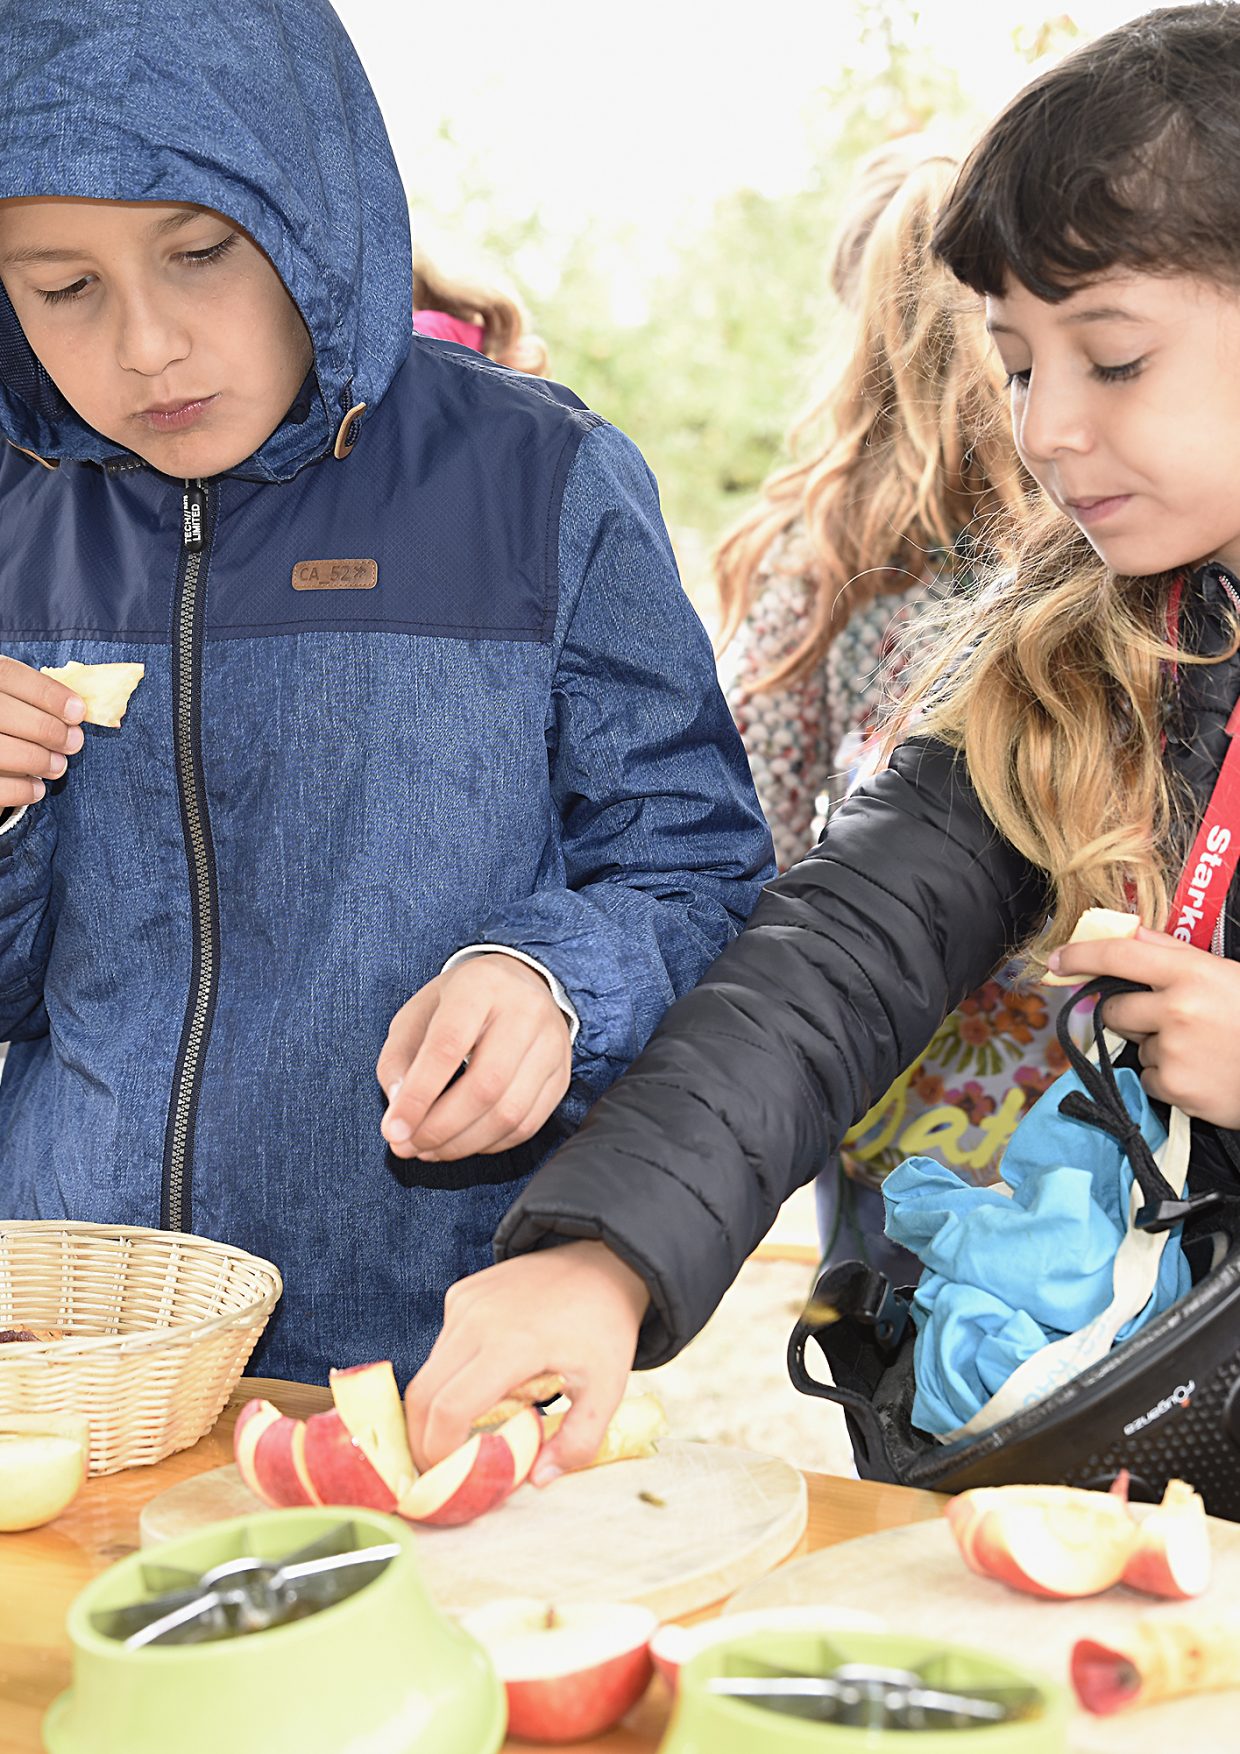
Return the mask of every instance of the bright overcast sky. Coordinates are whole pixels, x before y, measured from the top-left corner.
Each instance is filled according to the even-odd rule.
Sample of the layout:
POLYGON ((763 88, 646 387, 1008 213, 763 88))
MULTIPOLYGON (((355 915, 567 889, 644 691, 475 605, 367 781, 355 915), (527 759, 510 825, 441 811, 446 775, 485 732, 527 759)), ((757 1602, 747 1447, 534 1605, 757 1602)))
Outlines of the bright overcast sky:
MULTIPOLYGON (((638 223, 657 250, 674 230, 703 218, 715 197, 744 185, 777 195, 803 184, 809 148, 805 120, 815 92, 831 79, 841 60, 858 60, 850 0, 631 0, 612 5, 599 0, 474 0, 470 6, 426 5, 423 0, 334 0, 376 87, 416 214, 420 192, 441 214, 453 211, 459 158, 436 141, 445 119, 491 186, 496 208, 515 218, 535 208, 555 233, 571 232, 593 218, 638 223)), ((1085 31, 1098 32, 1147 8, 1137 0, 922 0, 915 42, 932 59, 955 63, 983 112, 997 108, 1031 71, 1013 52, 1011 30, 1068 12, 1085 31)))

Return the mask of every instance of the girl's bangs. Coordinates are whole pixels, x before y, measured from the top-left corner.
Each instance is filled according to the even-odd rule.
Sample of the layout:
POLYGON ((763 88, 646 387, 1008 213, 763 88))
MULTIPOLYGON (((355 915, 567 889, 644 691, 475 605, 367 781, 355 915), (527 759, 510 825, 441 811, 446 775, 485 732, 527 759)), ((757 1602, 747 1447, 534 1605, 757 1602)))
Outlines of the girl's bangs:
MULTIPOLYGON (((932 249, 958 279, 980 295, 1001 296, 1006 283, 1014 278, 1039 299, 1055 304, 1113 270, 1169 271, 1192 259, 1182 235, 1171 235, 1169 199, 1158 199, 1161 177, 1147 167, 1112 178, 1109 167, 1048 162, 1044 159, 1007 166, 976 159, 967 165, 939 216, 932 249)), ((1183 231, 1182 215, 1174 230, 1183 231)))

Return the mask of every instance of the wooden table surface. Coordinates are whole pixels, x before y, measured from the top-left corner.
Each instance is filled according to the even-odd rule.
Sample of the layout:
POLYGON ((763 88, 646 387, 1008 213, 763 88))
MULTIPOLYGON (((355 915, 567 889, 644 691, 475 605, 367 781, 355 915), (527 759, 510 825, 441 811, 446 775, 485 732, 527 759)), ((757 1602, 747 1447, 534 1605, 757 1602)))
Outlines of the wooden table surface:
MULTIPOLYGON (((93 1575, 139 1546, 138 1519, 144 1503, 173 1483, 232 1460, 231 1432, 238 1408, 253 1395, 263 1395, 289 1414, 303 1417, 331 1405, 327 1389, 247 1377, 241 1384, 212 1432, 191 1449, 176 1454, 154 1468, 136 1468, 89 1481, 71 1508, 52 1523, 25 1533, 0 1535, 0 1754, 39 1754, 42 1713, 70 1681, 70 1652, 64 1622, 70 1602, 93 1575)), ((796 1553, 811 1551, 878 1530, 941 1515, 945 1500, 929 1493, 807 1473, 809 1514, 806 1535, 796 1553)), ((561 1754, 653 1754, 666 1727, 669 1699, 658 1680, 622 1726, 592 1741, 561 1750, 561 1754)), ((514 1754, 533 1745, 510 1742, 514 1754)))

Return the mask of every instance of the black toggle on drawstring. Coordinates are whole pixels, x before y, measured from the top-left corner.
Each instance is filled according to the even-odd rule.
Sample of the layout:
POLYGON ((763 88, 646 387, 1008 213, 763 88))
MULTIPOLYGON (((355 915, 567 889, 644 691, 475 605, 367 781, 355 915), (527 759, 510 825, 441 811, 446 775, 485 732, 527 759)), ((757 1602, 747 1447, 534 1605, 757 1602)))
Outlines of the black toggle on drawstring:
POLYGON ((1058 1014, 1056 1026, 1059 1042, 1085 1090, 1069 1092, 1058 1104, 1059 1113, 1104 1131, 1121 1145, 1146 1202, 1136 1213, 1135 1227, 1150 1232, 1166 1231, 1191 1216, 1222 1204, 1222 1194, 1213 1191, 1186 1198, 1179 1197, 1161 1172, 1138 1123, 1131 1116, 1121 1094, 1104 1037, 1103 1005, 1122 993, 1151 991, 1147 985, 1114 977, 1098 977, 1084 984, 1058 1014), (1092 1022, 1098 1047, 1098 1061, 1095 1065, 1072 1039, 1069 1026, 1070 1013, 1084 996, 1096 995, 1092 1022))

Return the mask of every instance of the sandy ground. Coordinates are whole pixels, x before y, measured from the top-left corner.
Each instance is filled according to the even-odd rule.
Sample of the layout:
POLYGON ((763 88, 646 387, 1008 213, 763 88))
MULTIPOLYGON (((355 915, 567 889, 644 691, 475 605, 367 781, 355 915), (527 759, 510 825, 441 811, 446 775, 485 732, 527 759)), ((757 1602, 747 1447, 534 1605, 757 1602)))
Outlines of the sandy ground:
POLYGON ((749 1260, 706 1327, 673 1362, 634 1377, 633 1390, 655 1389, 665 1406, 673 1436, 724 1442, 778 1455, 803 1468, 837 1474, 855 1474, 841 1410, 830 1403, 798 1393, 787 1375, 785 1353, 788 1337, 813 1282, 815 1247, 811 1202, 799 1195, 785 1210, 769 1242, 799 1252, 801 1260, 765 1258, 762 1250, 749 1260))

